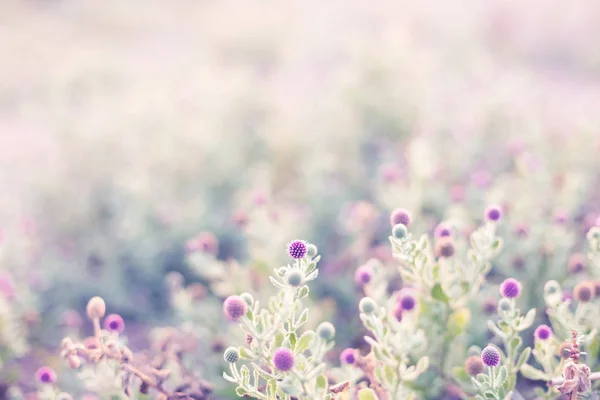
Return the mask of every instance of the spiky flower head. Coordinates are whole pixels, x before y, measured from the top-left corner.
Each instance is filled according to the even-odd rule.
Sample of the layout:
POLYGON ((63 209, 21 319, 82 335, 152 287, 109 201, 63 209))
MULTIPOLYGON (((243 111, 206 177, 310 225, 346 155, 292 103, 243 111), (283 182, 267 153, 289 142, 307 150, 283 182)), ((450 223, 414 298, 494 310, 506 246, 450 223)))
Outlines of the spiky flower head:
POLYGON ((371 281, 373 273, 373 269, 372 266, 368 265, 363 265, 359 267, 358 267, 355 273, 354 279, 356 284, 360 286, 367 284, 371 281))
POLYGON ((589 281, 578 282, 573 291, 573 295, 576 300, 583 303, 588 302, 594 297, 594 287, 589 281))
POLYGON ((392 230, 392 234, 395 238, 399 239, 403 239, 408 236, 408 231, 407 227, 403 224, 397 224, 393 226, 392 230))
POLYGON ((406 226, 406 227, 410 226, 411 222, 412 222, 412 218, 410 214, 407 210, 402 208, 398 208, 393 211, 390 216, 390 223, 392 227, 393 227, 398 224, 402 224, 406 226))
POLYGON ((51 384, 55 383, 57 378, 56 374, 54 370, 46 366, 45 366, 38 369, 35 374, 36 380, 41 384, 51 384))
POLYGON ((335 335, 335 327, 329 322, 323 322, 318 326, 316 331, 318 336, 322 339, 328 341, 333 339, 335 335))
POLYGON ((304 280, 303 274, 299 271, 295 270, 291 270, 285 275, 285 279, 288 284, 293 287, 298 287, 302 285, 304 280))
POLYGON ((307 251, 306 255, 311 258, 313 258, 318 254, 318 250, 316 246, 312 244, 308 244, 307 247, 307 251))
POLYGON ((416 299, 413 290, 407 289, 403 289, 398 293, 397 300, 398 298, 398 303, 403 311, 410 311, 414 309, 416 305, 416 299))
POLYGON ((497 309, 498 313, 507 312, 511 310, 512 310, 513 306, 511 302, 508 298, 503 298, 498 301, 497 309))
POLYGON ((291 350, 286 348, 279 348, 274 352, 273 359, 273 363, 276 369, 283 372, 289 371, 293 368, 295 361, 294 356, 291 350))
POLYGON ((372 298, 368 297, 365 297, 360 300, 359 305, 359 309, 362 313, 369 314, 373 313, 376 310, 377 306, 375 302, 372 298))
POLYGON ((521 293, 521 286, 520 282, 513 278, 507 278, 500 286, 500 293, 503 297, 507 298, 512 299, 520 297, 521 293))
POLYGON ((103 320, 104 328, 108 331, 118 333, 122 333, 125 328, 125 324, 123 319, 120 315, 116 314, 110 314, 103 320))
POLYGON ((101 318, 105 315, 106 311, 106 305, 103 299, 99 296, 95 296, 90 299, 87 305, 86 310, 87 314, 90 319, 97 319, 101 318))
POLYGON ((466 371, 470 376, 474 377, 483 372, 484 365, 480 357, 474 355, 469 357, 465 360, 464 367, 466 371))
POLYGON ((227 319, 233 321, 237 321, 241 319, 246 314, 248 310, 248 306, 245 300, 239 296, 234 295, 227 297, 223 304, 223 312, 227 319))
POLYGON ((443 223, 439 223, 436 227, 434 231, 434 235, 436 238, 440 238, 447 237, 451 236, 451 231, 449 227, 445 224, 443 223))
POLYGON ((481 355, 481 360, 485 366, 491 367, 495 367, 499 365, 501 357, 499 352, 497 348, 492 346, 487 346, 482 350, 481 355))
POLYGON ((453 241, 451 237, 447 236, 439 239, 436 243, 435 248, 435 252, 438 257, 443 258, 448 258, 452 257, 455 253, 455 246, 453 241))
POLYGON ((234 347, 228 347, 224 352, 224 360, 229 363, 236 363, 239 359, 240 357, 238 349, 234 347))
POLYGON ((485 211, 485 218, 487 221, 496 222, 502 217, 502 213, 501 208, 499 205, 490 205, 485 211))
POLYGON ((343 350, 340 356, 340 359, 343 364, 346 364, 351 365, 355 363, 356 359, 356 350, 352 348, 348 348, 344 350, 343 350))
POLYGON ((536 329, 534 333, 534 336, 536 339, 544 341, 550 338, 552 334, 552 331, 550 327, 544 324, 543 325, 539 325, 536 329))
POLYGON ((306 255, 308 250, 307 247, 307 242, 300 240, 294 240, 288 244, 288 254, 291 258, 298 259, 304 258, 306 255))

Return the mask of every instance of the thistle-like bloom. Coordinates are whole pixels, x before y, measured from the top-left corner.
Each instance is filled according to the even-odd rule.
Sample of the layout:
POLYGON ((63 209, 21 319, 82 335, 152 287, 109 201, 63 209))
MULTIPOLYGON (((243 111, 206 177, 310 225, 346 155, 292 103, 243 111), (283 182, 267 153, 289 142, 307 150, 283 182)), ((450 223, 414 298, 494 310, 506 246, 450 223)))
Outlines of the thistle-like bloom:
POLYGON ((465 361, 464 367, 466 371, 469 375, 474 377, 483 372, 484 365, 480 357, 479 357, 475 355, 468 357, 465 361))
POLYGON ((57 378, 56 374, 54 370, 46 366, 45 366, 38 369, 35 374, 36 380, 41 384, 52 384, 56 382, 56 378, 57 378))
POLYGON ((575 274, 583 271, 585 267, 585 261, 586 259, 584 255, 580 253, 576 253, 572 255, 571 255, 568 261, 568 272, 571 274, 575 274))
POLYGON ((455 248, 454 243, 451 237, 447 236, 439 239, 436 243, 435 248, 435 252, 438 257, 444 258, 448 258, 452 257, 455 253, 455 248))
POLYGON ((273 359, 273 363, 276 369, 283 372, 289 371, 293 368, 295 361, 294 356, 291 350, 286 348, 278 348, 274 353, 273 359))
POLYGON ((513 278, 507 278, 500 286, 500 293, 503 297, 511 299, 518 298, 521 294, 521 286, 520 282, 513 278))
POLYGON ((94 296, 96 297, 91 298, 88 303, 86 309, 87 314, 90 319, 94 319, 101 318, 105 315, 106 311, 106 305, 103 299, 98 296, 94 296))
POLYGON ((485 216, 486 220, 493 222, 500 220, 502 213, 500 206, 496 205, 490 205, 485 211, 485 216))
POLYGON ((595 292, 593 285, 589 282, 585 281, 577 284, 573 291, 573 297, 578 301, 583 303, 588 302, 594 297, 594 290, 595 292))
POLYGON ((392 227, 393 227, 398 224, 402 224, 407 227, 410 226, 412 219, 410 213, 406 210, 402 208, 398 208, 393 211, 390 216, 390 223, 392 227))
POLYGON ((399 239, 403 239, 404 238, 408 235, 408 231, 406 226, 403 224, 397 224, 393 226, 392 230, 392 234, 395 238, 399 239))
POLYGON ((491 346, 487 346, 482 350, 481 355, 481 360, 485 366, 491 367, 495 367, 499 365, 501 357, 499 351, 495 347, 491 346))
POLYGON ((288 253, 290 257, 296 259, 300 259, 305 257, 308 251, 306 242, 301 240, 295 240, 291 242, 290 242, 288 246, 288 253))
POLYGON ((373 313, 376 309, 377 305, 373 299, 369 297, 365 297, 360 300, 359 305, 359 309, 362 313, 369 314, 373 313))
POLYGON ((323 322, 318 326, 316 331, 318 336, 322 339, 328 341, 333 339, 335 335, 335 327, 329 322, 323 322))
POLYGON ((241 319, 246 314, 248 310, 248 306, 245 300, 238 296, 234 295, 228 297, 223 304, 223 312, 226 318, 232 321, 237 321, 241 319))
POLYGON ((230 347, 225 350, 224 355, 224 360, 229 363, 235 363, 239 360, 240 356, 239 355, 239 351, 234 347, 230 347))
POLYGON ((355 363, 356 359, 356 350, 352 348, 348 348, 344 350, 343 350, 340 356, 340 361, 344 364, 346 364, 351 365, 355 363))
POLYGON ((122 333, 125 328, 125 324, 123 319, 120 315, 116 314, 110 314, 105 318, 103 323, 105 329, 111 332, 122 333))
POLYGON ((434 231, 434 235, 436 238, 440 238, 447 237, 451 236, 451 232, 450 228, 446 225, 442 223, 441 223, 436 226, 436 227, 434 231))
POLYGON ((371 281, 373 272, 373 268, 369 265, 364 265, 359 267, 358 267, 355 273, 354 279, 356 284, 360 286, 367 284, 371 281))
POLYGON ((550 327, 546 325, 541 325, 536 328, 534 335, 536 339, 544 341, 550 338, 552 334, 552 331, 550 327))
POLYGON ((398 303, 403 311, 410 311, 414 309, 416 305, 416 300, 411 290, 403 289, 399 292, 398 297, 398 303))

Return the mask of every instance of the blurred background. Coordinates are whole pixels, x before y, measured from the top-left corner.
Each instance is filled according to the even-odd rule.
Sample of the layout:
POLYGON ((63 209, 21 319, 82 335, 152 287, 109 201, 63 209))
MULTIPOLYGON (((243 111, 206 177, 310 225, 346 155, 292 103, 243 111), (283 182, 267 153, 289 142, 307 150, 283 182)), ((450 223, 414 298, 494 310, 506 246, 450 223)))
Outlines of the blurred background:
MULTIPOLYGON (((371 257, 389 258, 387 214, 396 206, 412 210, 419 231, 430 231, 441 219, 459 215, 476 222, 487 204, 497 201, 510 209, 506 232, 524 221, 532 226, 562 214, 574 235, 558 264, 582 243, 582 233, 597 216, 600 131, 600 1, 574 0, 566 4, 555 0, 505 1, 283 1, 241 2, 226 0, 105 0, 100 2, 69 0, 0 0, 0 222, 1 272, 19 298, 12 312, 30 342, 6 360, 20 372, 54 353, 63 334, 59 325, 65 310, 82 311, 91 295, 105 296, 109 309, 124 316, 129 334, 143 345, 147 327, 174 323, 173 303, 165 284, 167 273, 176 271, 188 282, 205 281, 189 267, 189 238, 208 231, 218 240, 217 261, 235 259, 246 265, 268 265, 267 272, 285 261, 285 243, 299 237, 319 246, 325 277, 315 290, 316 301, 331 297, 339 310, 356 308, 351 276, 344 282, 345 273, 371 257)), ((515 252, 509 252, 499 268, 509 268, 515 252)), ((337 317, 356 324, 355 314, 345 318, 340 310, 337 317)))

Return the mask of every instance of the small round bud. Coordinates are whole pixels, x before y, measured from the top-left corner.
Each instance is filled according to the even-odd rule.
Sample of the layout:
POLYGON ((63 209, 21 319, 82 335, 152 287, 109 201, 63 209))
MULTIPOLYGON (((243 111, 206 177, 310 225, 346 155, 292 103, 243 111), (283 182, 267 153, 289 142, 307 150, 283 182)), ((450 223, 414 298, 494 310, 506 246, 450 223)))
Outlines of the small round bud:
POLYGON ((568 271, 570 274, 574 274, 579 273, 583 271, 585 267, 585 261, 586 259, 584 255, 580 253, 576 253, 572 255, 571 256, 568 261, 568 271))
POLYGON ((412 219, 410 214, 407 210, 400 208, 398 208, 393 211, 390 216, 390 223, 392 227, 393 227, 398 224, 402 224, 407 227, 410 226, 412 219))
POLYGON ((438 240, 435 245, 435 252, 438 257, 443 258, 448 258, 452 257, 455 253, 455 248, 454 243, 451 237, 443 237, 438 240))
POLYGON ((551 280, 547 282, 546 283, 544 287, 544 292, 546 296, 553 295, 555 295, 561 292, 561 288, 559 283, 555 280, 551 280))
POLYGON ((316 331, 318 336, 322 339, 328 341, 333 339, 335 335, 335 327, 329 322, 323 322, 318 326, 316 331))
POLYGON ((359 305, 359 309, 362 313, 366 314, 370 314, 374 312, 376 310, 377 306, 375 302, 372 298, 368 297, 365 297, 360 300, 359 305))
POLYGON ((239 359, 240 358, 239 351, 234 347, 230 347, 225 350, 224 355, 224 360, 228 363, 236 363, 239 359))
POLYGON ((109 314, 104 320, 104 328, 108 331, 115 333, 122 333, 125 328, 125 324, 123 319, 120 315, 116 314, 109 314))
POLYGON ((465 360, 465 362, 464 367, 468 375, 474 377, 483 372, 484 365, 480 357, 474 355, 469 357, 465 360))
POLYGON ((498 349, 492 346, 486 346, 482 351, 481 356, 481 360, 485 366, 491 367, 495 367, 499 365, 501 357, 498 349))
POLYGON ((280 371, 285 372, 290 370, 294 367, 295 360, 294 356, 291 350, 286 348, 280 348, 275 350, 273 358, 273 363, 276 369, 280 371))
POLYGON ((248 306, 246 302, 239 296, 232 295, 228 297, 223 304, 223 312, 227 319, 233 321, 237 321, 241 319, 246 314, 248 310, 248 306))
POLYGON ((340 356, 340 359, 343 364, 351 365, 355 363, 356 359, 356 350, 351 348, 346 348, 348 349, 343 350, 340 356))
POLYGON ((549 339, 552 334, 552 331, 550 327, 546 325, 541 325, 536 328, 536 329, 534 333, 534 337, 539 340, 545 341, 545 340, 549 339))
POLYGON ((500 206, 496 205, 490 205, 485 211, 485 217, 487 221, 496 222, 501 218, 502 214, 500 206))
POLYGON ((505 298, 503 298, 498 302, 497 311, 498 309, 498 313, 507 312, 511 310, 512 310, 513 307, 509 299, 505 298))
POLYGON ((495 299, 490 298, 485 300, 482 304, 481 309, 482 307, 482 312, 488 315, 494 314, 497 310, 498 305, 495 299))
POLYGON ((105 315, 106 311, 106 305, 103 299, 98 296, 94 296, 96 297, 91 298, 88 303, 86 309, 87 314, 90 319, 97 319, 101 318, 105 315))
POLYGON ((249 307, 252 307, 254 304, 254 300, 253 296, 249 293, 245 292, 246 293, 242 293, 240 296, 246 303, 249 307))
POLYGON ((572 353, 572 347, 571 343, 567 342, 562 342, 559 347, 558 350, 558 354, 561 358, 566 359, 570 358, 572 353))
POLYGON ((434 236, 439 239, 440 238, 447 237, 451 236, 451 232, 450 228, 446 225, 442 223, 441 223, 436 226, 436 227, 434 231, 434 236))
POLYGON ((55 373, 54 370, 48 367, 45 366, 38 369, 35 374, 36 380, 41 384, 51 384, 55 383, 57 378, 55 373))
POLYGON ((362 286, 369 283, 371 281, 373 273, 373 268, 369 265, 364 265, 357 268, 354 278, 355 282, 358 286, 362 286))
POLYGON ((293 287, 298 287, 302 285, 303 283, 304 278, 302 274, 298 271, 294 270, 291 270, 286 274, 285 279, 288 284, 293 287))
POLYGON ((518 298, 521 294, 521 286, 520 282, 513 278, 507 278, 500 286, 500 293, 503 297, 511 299, 518 298))
POLYGON ((594 294, 594 288, 589 282, 585 281, 577 284, 573 291, 573 295, 576 300, 583 303, 588 302, 593 298, 594 294))
POLYGON ((318 254, 318 250, 316 246, 312 244, 308 244, 307 246, 307 250, 306 255, 311 258, 313 258, 318 254))
POLYGON ((399 239, 403 239, 407 237, 408 233, 408 231, 407 227, 403 224, 397 224, 393 226, 392 230, 392 234, 395 238, 399 239))
POLYGON ((402 289, 398 294, 398 303, 403 311, 411 311, 415 308, 416 304, 416 300, 413 291, 408 289, 402 289))
POLYGON ((288 246, 288 255, 292 258, 296 259, 300 259, 305 257, 307 253, 307 244, 305 241, 299 240, 295 240, 291 242, 290 242, 288 246))

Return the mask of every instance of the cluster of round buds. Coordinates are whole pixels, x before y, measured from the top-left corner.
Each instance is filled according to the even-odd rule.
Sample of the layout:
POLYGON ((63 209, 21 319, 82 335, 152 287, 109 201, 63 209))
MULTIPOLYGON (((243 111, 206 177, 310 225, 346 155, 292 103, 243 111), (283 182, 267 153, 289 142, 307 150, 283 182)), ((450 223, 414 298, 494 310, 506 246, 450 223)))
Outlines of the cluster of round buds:
POLYGON ((513 278, 507 278, 500 286, 500 293, 504 298, 513 299, 520 297, 521 293, 521 286, 520 282, 513 278))
POLYGON ((284 372, 290 371, 294 366, 295 362, 295 358, 293 353, 290 349, 286 348, 279 348, 274 352, 273 359, 273 364, 277 370, 284 372))
POLYGON ((51 384, 55 383, 57 378, 56 374, 54 370, 46 366, 45 366, 38 369, 35 374, 36 379, 38 383, 43 384, 51 384))
POLYGON ((248 310, 248 304, 243 298, 239 296, 234 295, 227 297, 223 304, 223 312, 226 318, 232 321, 238 321, 244 316, 245 316, 248 310))
POLYGON ((294 240, 288 244, 288 249, 287 247, 288 254, 291 258, 296 259, 302 259, 307 255, 308 251, 308 246, 307 242, 300 240, 294 240))
POLYGON ((496 205, 490 205, 485 211, 485 219, 490 222, 495 222, 499 221, 502 216, 502 211, 500 206, 496 205))
POLYGON ((495 367, 500 364, 501 356, 497 348, 492 346, 487 346, 482 350, 481 355, 481 360, 484 365, 488 367, 495 367))
POLYGON ((401 224, 405 226, 406 227, 410 226, 411 222, 412 222, 412 218, 410 214, 407 210, 402 208, 398 208, 393 211, 390 216, 390 223, 392 227, 397 226, 395 225, 401 224))

